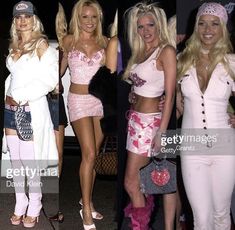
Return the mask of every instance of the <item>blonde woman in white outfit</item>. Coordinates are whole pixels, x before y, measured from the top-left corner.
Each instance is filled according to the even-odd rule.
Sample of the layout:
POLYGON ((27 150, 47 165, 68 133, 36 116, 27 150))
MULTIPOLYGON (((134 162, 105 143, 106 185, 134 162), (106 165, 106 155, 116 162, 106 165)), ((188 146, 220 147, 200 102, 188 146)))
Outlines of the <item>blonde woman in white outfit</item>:
POLYGON ((217 3, 204 3, 198 10, 194 32, 187 42, 186 48, 179 57, 178 64, 178 102, 183 97, 184 104, 183 108, 179 102, 177 106, 178 112, 183 113, 182 129, 182 133, 192 133, 199 136, 199 143, 188 143, 196 149, 187 149, 187 151, 181 151, 181 155, 182 173, 186 192, 193 212, 194 220, 194 229, 199 230, 230 230, 230 206, 232 193, 235 181, 234 130, 228 121, 230 116, 227 113, 228 100, 235 90, 234 76, 235 64, 235 56, 231 54, 232 48, 226 26, 228 18, 227 13, 224 7, 217 3))
POLYGON ((41 201, 42 197, 40 179, 40 175, 31 176, 27 174, 27 169, 35 170, 40 166, 47 168, 48 164, 56 164, 58 156, 52 122, 50 116, 46 95, 55 88, 58 83, 58 52, 54 49, 49 47, 47 39, 43 32, 43 27, 39 18, 35 15, 34 8, 31 2, 25 1, 21 1, 16 4, 13 9, 13 17, 11 29, 11 38, 9 50, 9 54, 6 60, 6 64, 10 72, 10 74, 6 81, 5 88, 6 94, 4 116, 4 124, 7 146, 9 150, 13 170, 21 170, 20 175, 15 174, 13 178, 15 185, 16 202, 14 213, 11 218, 11 222, 14 226, 23 223, 24 227, 30 228, 35 226, 39 216, 42 205, 41 201), (16 122, 15 113, 18 105, 25 111, 33 129, 33 139, 25 141, 19 138, 16 131, 16 122), (27 181, 29 189, 29 196, 26 195, 24 186, 19 185, 25 183, 25 174, 27 177, 27 181))

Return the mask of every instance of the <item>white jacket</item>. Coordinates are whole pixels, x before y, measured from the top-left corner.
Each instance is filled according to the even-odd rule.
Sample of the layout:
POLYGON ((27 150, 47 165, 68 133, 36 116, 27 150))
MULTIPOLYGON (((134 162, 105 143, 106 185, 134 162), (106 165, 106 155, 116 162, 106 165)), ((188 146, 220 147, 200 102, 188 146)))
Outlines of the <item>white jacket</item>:
POLYGON ((11 74, 7 77, 5 84, 5 90, 6 94, 12 97, 17 102, 23 104, 28 103, 30 107, 32 121, 32 125, 34 137, 34 141, 35 159, 39 162, 42 167, 46 167, 49 165, 54 165, 58 163, 58 155, 53 127, 47 102, 46 95, 55 88, 58 83, 59 78, 58 73, 58 52, 56 49, 49 46, 48 48, 40 59, 35 53, 31 55, 29 54, 22 55, 17 61, 14 61, 11 56, 7 56, 7 66, 11 74))

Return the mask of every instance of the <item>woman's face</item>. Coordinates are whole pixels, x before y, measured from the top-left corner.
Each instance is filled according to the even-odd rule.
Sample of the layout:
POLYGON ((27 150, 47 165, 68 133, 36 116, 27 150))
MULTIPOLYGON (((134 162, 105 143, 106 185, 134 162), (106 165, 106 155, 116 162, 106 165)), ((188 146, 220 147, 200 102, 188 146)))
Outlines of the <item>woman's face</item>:
POLYGON ((140 17, 137 22, 137 31, 140 36, 146 44, 154 43, 159 41, 159 38, 158 29, 153 17, 151 14, 147 14, 145 15, 140 17))
POLYGON ((32 31, 34 25, 34 21, 33 16, 25 14, 23 14, 16 16, 15 19, 16 30, 21 31, 19 32, 32 31))
POLYGON ((219 17, 211 15, 203 15, 199 18, 198 25, 198 34, 202 44, 203 48, 210 49, 221 39, 223 35, 222 28, 219 17))
POLYGON ((93 33, 97 27, 98 21, 98 14, 96 8, 95 8, 92 6, 85 6, 82 8, 81 15, 79 17, 80 21, 80 25, 82 30, 88 33, 93 33))

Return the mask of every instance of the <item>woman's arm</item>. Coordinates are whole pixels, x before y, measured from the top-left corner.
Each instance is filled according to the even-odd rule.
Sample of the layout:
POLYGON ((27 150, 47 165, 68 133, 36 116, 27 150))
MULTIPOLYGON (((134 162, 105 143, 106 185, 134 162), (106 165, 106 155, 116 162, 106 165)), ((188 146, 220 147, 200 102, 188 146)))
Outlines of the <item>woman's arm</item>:
POLYGON ((183 114, 183 108, 184 110, 183 105, 183 97, 180 89, 180 85, 178 84, 177 85, 176 103, 176 118, 179 119, 183 114))
POLYGON ((63 56, 60 64, 60 77, 62 77, 65 73, 67 69, 68 65, 68 53, 70 49, 72 42, 72 36, 70 35, 66 35, 63 39, 63 48, 64 48, 63 52, 63 56))
POLYGON ((164 81, 165 89, 165 102, 163 110, 162 115, 161 123, 159 128, 159 132, 162 133, 166 132, 171 115, 174 102, 175 91, 176 81, 176 55, 175 50, 174 48, 170 46, 166 46, 162 51, 159 57, 159 60, 162 66, 164 72, 164 76, 165 82, 164 81))
POLYGON ((67 57, 68 55, 66 51, 63 51, 63 55, 60 63, 60 68, 59 73, 60 71, 60 77, 63 77, 67 69, 68 65, 68 61, 67 57))
POLYGON ((229 113, 229 118, 230 116, 228 123, 229 125, 230 123, 231 127, 235 128, 235 114, 229 113))
POLYGON ((111 73, 115 72, 117 69, 117 52, 118 40, 117 36, 115 36, 111 38, 106 49, 106 62, 105 64, 107 68, 111 70, 111 73))

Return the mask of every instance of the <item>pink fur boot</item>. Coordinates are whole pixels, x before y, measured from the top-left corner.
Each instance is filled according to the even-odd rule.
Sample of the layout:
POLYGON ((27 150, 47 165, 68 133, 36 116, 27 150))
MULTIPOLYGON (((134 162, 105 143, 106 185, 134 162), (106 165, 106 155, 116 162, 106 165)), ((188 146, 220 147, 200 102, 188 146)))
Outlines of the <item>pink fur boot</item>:
POLYGON ((133 207, 131 203, 124 209, 125 215, 125 216, 130 218, 131 220, 131 226, 132 230, 150 230, 149 226, 148 225, 150 221, 152 211, 154 207, 154 200, 153 196, 148 196, 146 199, 146 205, 143 207, 141 207, 137 208, 133 207))

